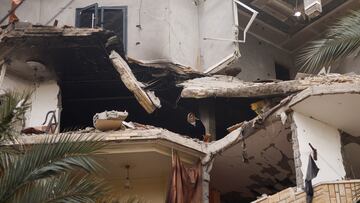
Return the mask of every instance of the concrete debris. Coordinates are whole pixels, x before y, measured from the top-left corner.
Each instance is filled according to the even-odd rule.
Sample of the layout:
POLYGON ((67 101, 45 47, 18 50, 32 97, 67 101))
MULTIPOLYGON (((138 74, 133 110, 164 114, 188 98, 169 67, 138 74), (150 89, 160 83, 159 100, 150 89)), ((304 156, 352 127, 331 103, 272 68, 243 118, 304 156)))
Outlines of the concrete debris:
POLYGON ((134 95, 143 108, 149 113, 150 113, 154 112, 156 108, 161 108, 160 100, 155 95, 153 91, 147 91, 143 89, 144 85, 139 82, 133 74, 130 68, 126 62, 117 52, 113 51, 112 51, 109 57, 116 70, 117 70, 120 75, 121 80, 122 80, 125 85, 134 95))
POLYGON ((181 97, 186 98, 198 98, 221 97, 269 97, 287 95, 301 91, 309 87, 323 84, 346 83, 352 84, 350 83, 360 84, 360 75, 351 75, 329 74, 328 75, 322 76, 307 77, 303 79, 277 82, 258 83, 242 81, 234 77, 228 76, 222 76, 218 75, 210 77, 204 77, 188 80, 178 85, 184 88, 181 93, 181 97))
POLYGON ((6 39, 22 37, 34 37, 65 36, 72 37, 76 36, 80 37, 81 36, 89 36, 94 34, 95 33, 104 32, 104 30, 99 28, 76 28, 67 26, 61 27, 50 26, 38 25, 33 25, 30 23, 22 22, 18 22, 16 23, 8 26, 0 32, 0 41, 6 40, 6 39))
POLYGON ((128 112, 124 111, 125 112, 113 111, 106 111, 104 112, 95 114, 93 118, 93 123, 95 128, 101 131, 105 131, 121 129, 125 129, 125 127, 122 123, 127 117, 128 116, 128 112))

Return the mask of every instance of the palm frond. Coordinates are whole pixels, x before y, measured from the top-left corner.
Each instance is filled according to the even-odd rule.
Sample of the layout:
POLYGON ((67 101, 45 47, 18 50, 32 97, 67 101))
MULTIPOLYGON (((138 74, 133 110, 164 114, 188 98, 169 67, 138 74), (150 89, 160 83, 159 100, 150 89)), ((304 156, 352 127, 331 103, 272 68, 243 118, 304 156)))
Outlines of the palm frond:
POLYGON ((16 123, 22 121, 24 117, 25 111, 29 108, 30 104, 29 102, 31 94, 28 92, 19 93, 15 92, 6 92, 5 94, 1 95, 0 102, 0 142, 4 141, 5 140, 13 140, 16 136, 15 130, 16 123))
POLYGON ((100 137, 92 136, 88 136, 80 134, 69 134, 63 135, 58 135, 50 136, 41 143, 33 146, 24 155, 15 157, 14 161, 4 169, 4 173, 0 178, 0 202, 4 202, 28 185, 38 180, 55 176, 65 172, 77 171, 81 170, 85 172, 97 172, 103 169, 90 155, 105 146, 100 137))
POLYGON ((352 190, 353 188, 354 193, 353 194, 353 202, 359 202, 360 200, 360 185, 359 183, 355 183, 357 184, 354 184, 352 190))
POLYGON ((315 73, 319 71, 322 67, 328 67, 335 62, 348 56, 356 51, 360 46, 360 10, 351 12, 348 16, 341 19, 332 26, 330 28, 324 39, 314 41, 300 51, 296 60, 296 64, 300 67, 300 70, 309 73, 315 73))
POLYGON ((3 146, 1 147, 0 148, 0 176, 2 176, 5 169, 9 168, 11 164, 15 159, 16 156, 22 153, 19 149, 17 149, 13 146, 11 146, 7 147, 3 146))
POLYGON ((11 198, 8 202, 19 202, 36 203, 40 202, 47 203, 92 203, 96 201, 96 199, 106 194, 108 187, 104 181, 94 176, 88 175, 83 176, 79 177, 72 174, 61 174, 60 176, 43 179, 36 181, 32 184, 30 184, 25 187, 18 193, 11 198))

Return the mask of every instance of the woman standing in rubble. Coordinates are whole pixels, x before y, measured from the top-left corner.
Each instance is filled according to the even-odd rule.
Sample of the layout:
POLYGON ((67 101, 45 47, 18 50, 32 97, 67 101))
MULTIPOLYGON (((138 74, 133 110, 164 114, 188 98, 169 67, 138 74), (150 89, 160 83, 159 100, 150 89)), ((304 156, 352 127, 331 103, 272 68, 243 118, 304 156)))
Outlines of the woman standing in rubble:
POLYGON ((200 140, 203 140, 205 136, 206 132, 205 128, 201 120, 197 118, 193 112, 191 112, 187 114, 187 122, 189 123, 188 128, 188 135, 193 138, 196 138, 200 140))

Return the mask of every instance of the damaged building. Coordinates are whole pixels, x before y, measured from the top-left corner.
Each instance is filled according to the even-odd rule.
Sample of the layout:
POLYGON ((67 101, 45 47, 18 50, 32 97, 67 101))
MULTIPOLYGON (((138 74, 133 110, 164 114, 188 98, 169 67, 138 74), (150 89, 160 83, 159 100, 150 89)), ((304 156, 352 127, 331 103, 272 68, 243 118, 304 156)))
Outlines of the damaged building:
POLYGON ((319 169, 317 175, 310 183, 314 190, 314 202, 357 202, 360 195, 355 193, 360 187, 360 162, 354 154, 360 153, 360 129, 357 123, 360 114, 356 107, 360 99, 359 59, 353 56, 338 62, 327 74, 317 75, 300 74, 295 64, 296 52, 308 42, 321 36, 333 20, 342 16, 351 9, 360 8, 360 2, 356 0, 322 0, 321 11, 305 9, 307 1, 213 0, 113 0, 83 1, 75 0, 63 1, 23 0, 12 9, 8 0, 1 0, 0 15, 6 17, 0 30, 0 91, 31 91, 31 107, 21 127, 23 136, 19 137, 19 143, 29 145, 39 143, 42 138, 60 133, 100 134, 109 145, 95 157, 110 173, 102 174, 121 194, 134 195, 146 202, 165 202, 177 188, 172 188, 171 178, 175 176, 174 167, 192 167, 195 171, 191 186, 192 196, 185 196, 192 202, 228 203, 241 202, 306 202, 307 173, 309 160, 313 159, 319 169), (196 135, 189 118, 189 113, 194 115, 204 126, 204 137, 196 135), (14 16, 15 9, 18 20, 8 24, 7 13, 14 16), (298 8, 301 13, 299 19, 292 15, 298 8))

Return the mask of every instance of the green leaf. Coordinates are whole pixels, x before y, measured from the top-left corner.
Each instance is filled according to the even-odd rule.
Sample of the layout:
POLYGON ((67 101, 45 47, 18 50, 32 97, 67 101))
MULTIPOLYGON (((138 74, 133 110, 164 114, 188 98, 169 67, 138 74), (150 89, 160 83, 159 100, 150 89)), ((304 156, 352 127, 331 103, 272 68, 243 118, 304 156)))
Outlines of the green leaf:
POLYGON ((0 202, 5 202, 31 184, 35 181, 48 178, 54 177, 67 172, 80 171, 87 173, 96 173, 104 169, 89 155, 94 154, 94 153, 105 146, 100 137, 80 134, 63 134, 58 135, 48 136, 42 143, 32 146, 24 155, 16 156, 12 162, 4 168, 4 172, 0 179, 0 202))
POLYGON ((25 113, 28 109, 30 105, 29 101, 30 99, 31 93, 27 92, 20 93, 12 92, 6 92, 5 94, 1 95, 0 100, 0 142, 3 142, 5 140, 13 140, 16 138, 17 134, 15 130, 16 123, 22 122, 25 113))
POLYGON ((79 177, 79 174, 62 174, 57 177, 53 177, 36 181, 32 184, 28 185, 10 199, 9 202, 14 202, 41 203, 39 202, 48 203, 70 203, 74 202, 79 203, 93 203, 98 198, 104 195, 107 191, 107 187, 106 183, 102 180, 94 176, 88 175, 84 175, 79 177))
POLYGON ((335 62, 344 58, 356 52, 360 46, 360 10, 356 11, 352 11, 348 16, 344 17, 334 24, 328 31, 324 39, 314 41, 300 51, 297 57, 296 62, 297 66, 299 66, 301 71, 309 73, 317 73, 322 68, 331 66, 335 62))

